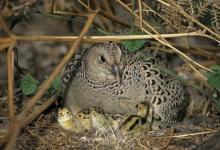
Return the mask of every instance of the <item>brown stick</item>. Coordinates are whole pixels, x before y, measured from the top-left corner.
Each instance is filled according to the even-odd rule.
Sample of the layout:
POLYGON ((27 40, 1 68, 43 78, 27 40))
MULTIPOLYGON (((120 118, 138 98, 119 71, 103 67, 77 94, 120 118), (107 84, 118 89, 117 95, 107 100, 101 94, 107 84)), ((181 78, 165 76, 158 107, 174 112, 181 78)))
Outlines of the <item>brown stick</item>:
POLYGON ((7 35, 8 33, 8 37, 9 35, 12 39, 13 37, 13 35, 10 31, 6 23, 5 22, 5 21, 2 16, 1 14, 0 17, 0 23, 3 29, 6 33, 7 35))
POLYGON ((117 23, 125 26, 130 28, 131 26, 120 18, 116 17, 117 16, 112 15, 109 13, 105 11, 101 10, 99 12, 100 15, 106 16, 104 17, 108 18, 117 23))
POLYGON ((60 94, 56 93, 47 100, 40 106, 35 110, 26 118, 25 119, 21 124, 22 124, 21 126, 23 127, 30 123, 40 114, 44 111, 51 105, 53 104, 59 95, 60 94))
POLYGON ((16 142, 17 136, 18 136, 20 132, 20 128, 18 124, 16 125, 17 124, 12 124, 12 126, 11 126, 9 135, 7 137, 7 144, 5 148, 3 149, 6 150, 10 150, 14 149, 14 146, 16 142))
MULTIPOLYGON (((99 10, 99 14, 113 21, 114 21, 119 24, 123 25, 127 27, 131 27, 129 24, 122 20, 120 20, 122 19, 117 17, 113 15, 112 15, 105 11, 101 10, 99 10)), ((80 0, 78 2, 83 6, 89 11, 95 11, 93 10, 80 0)), ((98 6, 98 5, 96 2, 97 6, 98 6)))
POLYGON ((10 134, 6 135, 5 138, 6 139, 3 139, 2 143, 6 142, 7 138, 9 142, 7 144, 5 148, 5 150, 9 150, 13 149, 13 147, 16 141, 16 139, 19 134, 21 128, 24 127, 31 122, 40 114, 44 111, 51 105, 52 105, 57 98, 59 94, 57 93, 56 93, 40 106, 35 110, 26 118, 24 118, 23 122, 19 122, 19 124, 14 124, 11 126, 10 134), (12 130, 13 132, 12 134, 11 132, 12 130))
POLYGON ((8 71, 7 69, 8 79, 8 101, 9 115, 10 123, 12 124, 14 121, 15 114, 14 103, 14 95, 13 97, 14 89, 14 53, 13 49, 15 44, 14 42, 13 45, 12 43, 8 49, 7 54, 7 67, 8 71))
MULTIPOLYGON (((108 22, 109 23, 108 21, 109 20, 104 17, 99 15, 97 18, 100 20, 99 23, 99 24, 102 28, 103 29, 106 31, 106 30, 109 31, 110 31, 109 28, 108 22)), ((100 12, 100 5, 98 1, 96 0, 94 0, 95 8, 96 10, 97 8, 100 12)), ((88 11, 92 11, 91 10, 89 6, 86 7, 89 8, 88 11)))
MULTIPOLYGON (((212 40, 214 40, 213 38, 208 35, 195 32, 190 32, 192 33, 187 33, 169 34, 164 34, 156 35, 158 34, 146 35, 124 35, 106 36, 84 36, 83 38, 83 42, 94 43, 100 42, 107 41, 111 40, 112 41, 131 40, 140 39, 152 39, 161 37, 164 38, 172 38, 185 37, 189 37, 193 36, 198 37, 203 37, 208 38, 212 40)), ((21 41, 62 41, 71 42, 76 40, 77 38, 78 40, 78 36, 20 36, 14 35, 15 39, 21 41)), ((11 42, 12 39, 7 37, 8 38, 0 38, 0 44, 2 43, 6 43, 11 42)), ((220 41, 215 41, 218 42, 220 41)))

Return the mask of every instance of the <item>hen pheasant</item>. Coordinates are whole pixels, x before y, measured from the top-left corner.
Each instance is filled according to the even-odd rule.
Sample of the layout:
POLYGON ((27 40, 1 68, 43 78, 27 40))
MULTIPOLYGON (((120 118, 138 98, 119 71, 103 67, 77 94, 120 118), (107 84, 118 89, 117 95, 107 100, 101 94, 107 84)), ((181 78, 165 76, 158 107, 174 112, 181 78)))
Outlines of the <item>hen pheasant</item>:
POLYGON ((81 109, 96 106, 103 108, 105 112, 132 115, 137 114, 137 109, 134 107, 139 103, 145 101, 149 103, 153 109, 153 113, 154 121, 153 126, 158 126, 165 127, 169 126, 183 118, 187 104, 187 101, 185 97, 184 88, 178 80, 162 71, 158 66, 166 66, 160 57, 154 57, 147 60, 141 60, 139 54, 129 52, 118 44, 111 42, 104 43, 101 43, 94 45, 90 48, 81 50, 65 67, 62 73, 62 85, 64 92, 64 97, 66 105, 71 108, 74 115, 81 109))

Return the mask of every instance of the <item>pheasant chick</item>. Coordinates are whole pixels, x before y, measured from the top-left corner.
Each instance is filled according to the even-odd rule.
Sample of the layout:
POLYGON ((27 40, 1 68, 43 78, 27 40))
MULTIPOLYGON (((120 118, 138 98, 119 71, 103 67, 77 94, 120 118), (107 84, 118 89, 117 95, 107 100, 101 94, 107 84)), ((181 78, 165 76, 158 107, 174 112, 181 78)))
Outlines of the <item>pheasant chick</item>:
POLYGON ((80 124, 88 131, 90 131, 92 127, 92 123, 90 111, 89 109, 83 109, 77 113, 75 119, 76 117, 76 119, 79 123, 80 124))
POLYGON ((59 108, 58 111, 58 122, 60 126, 66 130, 73 131, 75 127, 74 126, 75 123, 74 122, 73 116, 70 109, 66 107, 62 108, 59 108))
POLYGON ((91 114, 92 126, 97 129, 101 131, 106 131, 108 126, 108 124, 107 119, 103 110, 104 109, 102 109, 99 107, 92 107, 91 110, 91 114))

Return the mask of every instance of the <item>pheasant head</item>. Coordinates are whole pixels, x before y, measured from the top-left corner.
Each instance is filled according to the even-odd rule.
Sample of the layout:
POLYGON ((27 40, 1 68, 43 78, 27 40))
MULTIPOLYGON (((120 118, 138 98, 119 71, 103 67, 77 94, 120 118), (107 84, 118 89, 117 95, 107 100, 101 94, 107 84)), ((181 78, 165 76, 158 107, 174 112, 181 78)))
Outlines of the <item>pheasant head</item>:
POLYGON ((86 73, 92 78, 97 81, 107 81, 113 82, 111 81, 116 81, 120 82, 122 70, 124 66, 121 48, 115 43, 109 42, 105 43, 102 43, 95 45, 89 49, 88 56, 87 54, 86 61, 86 73))

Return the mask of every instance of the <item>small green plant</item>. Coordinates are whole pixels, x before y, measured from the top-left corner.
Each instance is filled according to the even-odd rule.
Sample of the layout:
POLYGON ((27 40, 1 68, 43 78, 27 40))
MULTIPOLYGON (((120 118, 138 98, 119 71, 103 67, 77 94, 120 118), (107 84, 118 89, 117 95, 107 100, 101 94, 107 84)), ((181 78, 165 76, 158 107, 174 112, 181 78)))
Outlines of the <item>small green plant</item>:
POLYGON ((32 75, 28 74, 26 74, 21 80, 20 84, 19 86, 22 91, 23 94, 27 96, 30 95, 34 94, 37 90, 38 89, 39 81, 35 79, 32 75))
POLYGON ((61 92, 61 81, 60 76, 57 76, 52 83, 51 87, 49 88, 46 94, 47 95, 51 95, 56 92, 61 92))
POLYGON ((52 88, 56 90, 57 91, 61 92, 61 81, 60 76, 57 76, 53 82, 52 84, 52 88))
MULTIPOLYGON (((61 80, 60 76, 57 76, 53 81, 49 89, 47 90, 46 95, 46 96, 50 96, 54 94, 56 92, 61 92, 61 80)), ((49 77, 47 76, 43 77, 45 78, 45 80, 49 77)))
POLYGON ((207 79, 207 81, 209 85, 213 88, 213 97, 216 103, 218 109, 220 112, 220 96, 219 98, 220 92, 220 65, 213 65, 211 68, 211 69, 213 72, 207 74, 208 81, 207 79))
MULTIPOLYGON (((122 41, 122 45, 130 52, 135 52, 139 50, 144 46, 147 41, 148 40, 143 39, 139 39, 137 40, 126 40, 122 41)), ((130 32, 126 33, 129 35, 133 35, 134 34, 138 35, 143 34, 143 33, 136 30, 134 26, 134 21, 135 17, 134 17, 133 13, 135 9, 135 0, 132 0, 132 5, 131 20, 131 27, 130 32)))
MULTIPOLYGON (((28 73, 29 74, 27 74, 21 79, 20 84, 19 86, 22 91, 23 94, 27 96, 34 94, 37 90, 39 86, 39 81, 32 76, 32 75, 28 73)), ((56 92, 61 92, 61 83, 60 76, 57 76, 52 83, 51 87, 48 90, 46 94, 47 95, 49 96, 56 92)))
MULTIPOLYGON (((130 52, 135 52, 139 50, 146 44, 147 40, 143 39, 140 39, 136 40, 124 40, 122 41, 122 45, 130 52)), ((134 35, 132 34, 139 35, 144 34, 141 32, 136 31, 132 31, 127 33, 129 35, 134 35)))
POLYGON ((209 85, 212 87, 217 89, 220 90, 220 66, 219 65, 215 65, 211 67, 211 70, 214 72, 210 73, 207 74, 208 80, 207 80, 209 85))
POLYGON ((127 50, 128 48, 128 51, 132 52, 136 52, 137 51, 141 48, 143 47, 146 42, 146 40, 126 40, 122 42, 122 44, 127 50))

